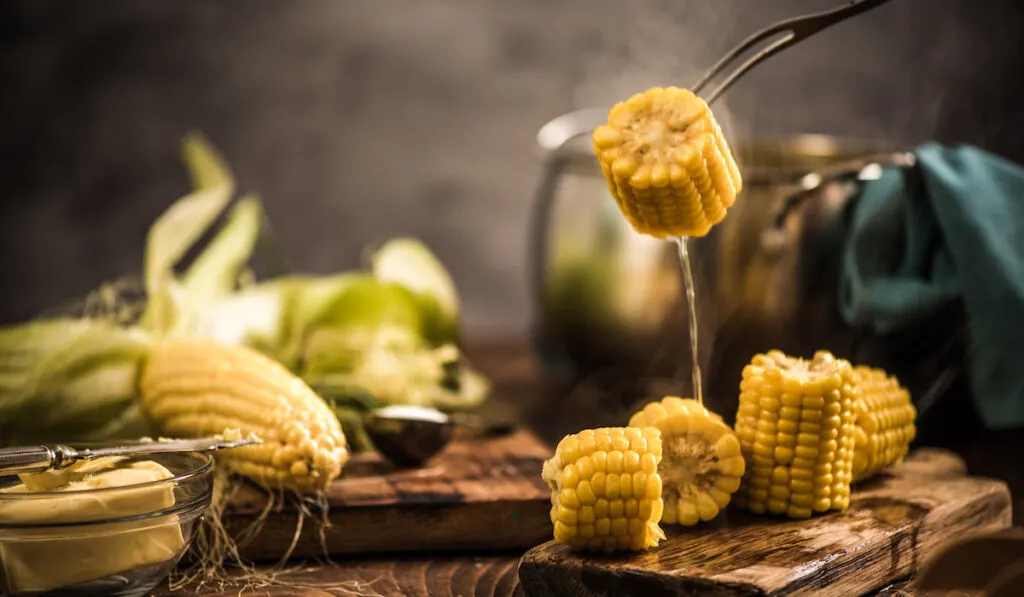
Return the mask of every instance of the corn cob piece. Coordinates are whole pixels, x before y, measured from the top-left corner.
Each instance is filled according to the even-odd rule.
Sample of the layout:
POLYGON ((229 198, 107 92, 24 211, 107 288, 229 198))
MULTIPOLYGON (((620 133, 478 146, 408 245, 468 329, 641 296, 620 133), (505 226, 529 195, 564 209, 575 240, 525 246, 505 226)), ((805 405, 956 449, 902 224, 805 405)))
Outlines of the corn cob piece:
POLYGON ((856 435, 853 465, 853 481, 867 479, 885 468, 901 461, 905 457, 916 434, 915 420, 917 414, 909 393, 896 378, 887 374, 884 370, 858 365, 855 369, 858 377, 859 397, 855 404, 856 416, 856 435))
POLYGON ((262 440, 261 444, 222 451, 217 456, 228 468, 267 488, 312 493, 324 490, 340 473, 349 456, 346 439, 337 419, 326 403, 303 382, 275 361, 245 347, 227 346, 208 340, 170 339, 155 347, 145 363, 140 382, 141 403, 146 413, 165 435, 180 437, 206 437, 234 430, 246 435, 255 434, 262 440))
POLYGON ((737 436, 717 414, 713 413, 695 400, 669 396, 648 404, 630 418, 629 427, 656 427, 661 432, 662 446, 662 459, 657 469, 662 480, 662 492, 664 511, 661 522, 689 526, 715 518, 728 504, 740 485, 745 466, 737 436))
POLYGON ((848 508, 853 465, 855 404, 858 390, 856 375, 851 364, 825 351, 818 351, 811 360, 796 359, 775 350, 757 356, 743 369, 736 429, 748 467, 735 502, 753 513, 784 514, 792 518, 809 518, 813 512, 840 511, 848 508))
POLYGON ((666 537, 658 524, 663 510, 661 479, 656 469, 662 457, 662 444, 659 431, 655 428, 636 428, 629 427, 586 430, 567 436, 559 443, 553 456, 543 464, 542 477, 551 489, 551 518, 555 540, 576 548, 598 551, 633 550, 640 551, 656 545, 666 537))
POLYGON ((714 225, 722 220, 742 189, 742 178, 725 138, 708 105, 691 91, 674 87, 649 89, 615 105, 610 111, 608 124, 597 127, 591 135, 595 152, 612 194, 624 216, 637 232, 659 238, 705 236, 714 225))

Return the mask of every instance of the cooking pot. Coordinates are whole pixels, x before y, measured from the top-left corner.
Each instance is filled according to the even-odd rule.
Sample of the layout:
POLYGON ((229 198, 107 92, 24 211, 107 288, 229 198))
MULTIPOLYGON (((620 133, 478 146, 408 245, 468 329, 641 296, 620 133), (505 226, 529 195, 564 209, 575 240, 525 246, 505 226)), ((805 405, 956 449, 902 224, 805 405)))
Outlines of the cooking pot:
MULTIPOLYGON (((955 325, 934 325, 934 321, 886 338, 845 324, 838 311, 838 272, 849 203, 863 182, 879 176, 883 168, 897 167, 909 172, 915 167, 913 154, 887 143, 808 134, 776 139, 737 140, 731 144, 744 177, 744 189, 725 219, 705 237, 688 241, 694 265, 699 337, 699 360, 707 404, 728 419, 736 410, 740 371, 755 353, 775 348, 806 357, 821 348, 858 363, 884 367, 909 386, 921 409, 926 409, 961 377, 963 310, 942 315, 955 325)), ((537 133, 544 166, 534 208, 530 243, 535 315, 533 328, 537 349, 550 376, 571 381, 598 375, 677 381, 681 393, 690 394, 690 355, 681 272, 675 244, 635 233, 617 209, 593 153, 589 133, 606 119, 607 110, 580 110, 552 120, 537 133)), ((624 402, 650 397, 624 396, 624 402)), ((652 390, 632 389, 634 394, 652 390)))

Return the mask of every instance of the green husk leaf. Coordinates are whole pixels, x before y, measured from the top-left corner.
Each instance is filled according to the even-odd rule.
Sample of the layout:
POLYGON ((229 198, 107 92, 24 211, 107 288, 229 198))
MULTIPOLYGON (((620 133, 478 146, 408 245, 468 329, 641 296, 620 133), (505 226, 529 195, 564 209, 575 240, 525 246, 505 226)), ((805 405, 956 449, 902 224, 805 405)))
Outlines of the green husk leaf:
POLYGON ((335 406, 332 409, 340 424, 351 449, 355 452, 365 452, 374 450, 373 444, 366 432, 363 416, 363 412, 359 410, 335 406))
POLYGON ((307 359, 302 376, 311 386, 318 388, 359 388, 375 397, 377 401, 386 405, 405 404, 452 409, 474 408, 483 401, 489 390, 489 383, 484 378, 467 367, 453 368, 461 356, 457 347, 451 343, 435 348, 423 345, 407 328, 382 326, 371 332, 354 336, 350 333, 327 329, 319 330, 310 338, 319 343, 307 345, 307 349, 315 350, 316 359, 307 359), (458 383, 452 383, 450 378, 456 370, 458 375, 458 383))
POLYGON ((286 286, 285 293, 287 304, 282 322, 280 360, 289 368, 295 370, 300 367, 306 338, 326 317, 332 307, 349 286, 362 278, 362 274, 351 272, 322 277, 308 276, 290 276, 279 283, 286 286))
POLYGON ((255 285, 237 292, 208 300, 197 307, 185 333, 189 335, 214 339, 228 345, 242 345, 259 348, 264 347, 273 352, 281 342, 283 321, 287 302, 286 287, 280 284, 265 283, 255 285))
POLYGON ((448 271, 424 243, 414 238, 396 238, 387 242, 371 256, 373 274, 379 281, 396 283, 410 290, 416 298, 421 315, 421 322, 424 338, 435 346, 447 343, 458 343, 460 334, 459 323, 460 301, 456 287, 448 271))
POLYGON ((234 180, 232 172, 221 154, 215 150, 205 135, 197 131, 191 131, 184 137, 182 145, 182 157, 187 167, 190 180, 194 190, 204 190, 222 187, 234 188, 234 180))
POLYGON ((196 259, 183 277, 183 284, 193 300, 200 304, 235 290, 241 274, 252 254, 259 236, 261 226, 264 219, 264 211, 258 196, 248 195, 238 201, 233 207, 224 226, 196 259))
POLYGON ((350 328, 326 326, 315 329, 309 333, 304 342, 301 363, 301 370, 304 375, 314 375, 352 372, 365 364, 366 360, 376 353, 391 354, 414 354, 422 348, 422 342, 416 332, 404 326, 397 326, 385 323, 376 326, 354 327, 350 328))
POLYGON ((175 202, 154 222, 148 233, 145 252, 144 277, 148 301, 141 325, 145 330, 157 333, 168 333, 182 318, 181 310, 189 308, 190 301, 179 296, 187 293, 182 289, 168 288, 175 285, 174 267, 227 207, 234 191, 234 180, 223 159, 201 135, 194 133, 186 137, 183 147, 183 155, 195 188, 193 192, 175 202))
POLYGON ((151 346, 151 337, 136 328, 128 328, 104 321, 82 319, 32 322, 0 331, 0 365, 5 383, 0 391, 0 441, 7 443, 21 440, 36 441, 77 439, 121 416, 135 402, 138 371, 151 346))
POLYGON ((350 281, 345 289, 328 305, 315 323, 319 326, 327 326, 341 330, 374 329, 384 325, 406 329, 418 335, 422 327, 422 317, 415 295, 407 288, 400 284, 380 281, 368 276, 361 276, 350 281))

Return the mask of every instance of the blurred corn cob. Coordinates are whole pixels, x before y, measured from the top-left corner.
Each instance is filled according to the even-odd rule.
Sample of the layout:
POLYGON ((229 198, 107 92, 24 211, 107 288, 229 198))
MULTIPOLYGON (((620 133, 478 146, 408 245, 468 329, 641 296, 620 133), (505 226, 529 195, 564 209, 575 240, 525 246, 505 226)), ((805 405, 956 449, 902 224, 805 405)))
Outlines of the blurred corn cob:
POLYGON ((148 416, 157 423, 162 433, 178 437, 207 437, 232 429, 259 437, 263 443, 225 451, 218 456, 232 470, 270 489, 287 489, 307 493, 324 490, 340 473, 348 458, 347 442, 336 417, 323 400, 301 381, 276 362, 247 348, 226 346, 209 340, 171 339, 158 344, 147 359, 140 383, 141 401, 148 416))
POLYGON ((661 432, 662 458, 657 468, 662 480, 664 511, 661 522, 688 526, 713 519, 727 506, 740 484, 745 468, 737 436, 719 417, 694 400, 675 397, 666 397, 661 400, 649 403, 629 420, 629 427, 656 427, 661 432))
POLYGON ((595 128, 592 138, 597 157, 610 189, 623 214, 637 232, 660 238, 673 237, 698 237, 706 235, 714 225, 722 220, 742 189, 742 178, 722 131, 706 102, 688 90, 669 87, 649 89, 615 105, 610 111, 608 124, 595 128))
POLYGON ((854 481, 864 480, 884 469, 901 461, 905 457, 916 434, 915 420, 916 412, 909 393, 896 378, 887 374, 884 370, 858 365, 855 369, 858 377, 859 396, 855 404, 856 418, 853 470, 854 481))
POLYGON ((736 500, 737 504, 755 513, 784 514, 792 518, 806 518, 817 512, 847 509, 849 502, 855 437, 854 420, 858 387, 856 374, 850 363, 824 351, 817 352, 811 360, 796 359, 774 350, 764 354, 757 354, 743 370, 736 428, 748 467, 736 500))
POLYGON ((577 548, 610 552, 616 550, 643 550, 658 544, 665 536, 658 524, 663 510, 661 478, 656 470, 662 457, 662 444, 659 431, 652 427, 642 429, 629 427, 586 430, 567 436, 559 443, 553 456, 543 464, 542 477, 551 489, 551 518, 555 540, 577 548))

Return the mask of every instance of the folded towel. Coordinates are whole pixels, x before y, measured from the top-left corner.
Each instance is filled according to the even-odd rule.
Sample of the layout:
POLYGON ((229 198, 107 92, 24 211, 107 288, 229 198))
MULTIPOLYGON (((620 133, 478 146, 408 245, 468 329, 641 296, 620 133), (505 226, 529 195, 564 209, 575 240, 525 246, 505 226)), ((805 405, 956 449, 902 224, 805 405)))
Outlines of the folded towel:
POLYGON ((839 293, 840 310, 847 323, 868 326, 878 333, 894 332, 939 312, 953 301, 962 300, 966 310, 968 340, 967 367, 973 401, 987 429, 1004 429, 1024 426, 1024 168, 976 148, 964 146, 951 148, 929 143, 915 150, 917 176, 905 176, 897 169, 886 170, 879 179, 865 183, 852 208, 850 227, 843 251, 839 293))

